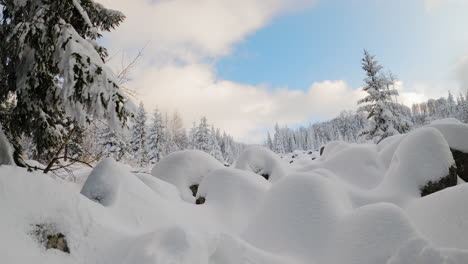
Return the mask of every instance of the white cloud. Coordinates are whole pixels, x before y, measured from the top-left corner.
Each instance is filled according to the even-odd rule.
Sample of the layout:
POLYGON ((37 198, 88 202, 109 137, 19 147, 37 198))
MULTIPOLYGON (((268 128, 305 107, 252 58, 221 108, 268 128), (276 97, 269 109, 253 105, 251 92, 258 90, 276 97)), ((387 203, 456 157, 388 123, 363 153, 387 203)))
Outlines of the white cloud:
POLYGON ((315 0, 183 0, 160 0, 156 1, 140 0, 98 0, 107 7, 123 11, 127 18, 125 22, 118 28, 116 33, 106 36, 111 44, 121 48, 141 48, 147 41, 151 41, 149 51, 153 55, 161 59, 166 56, 176 56, 185 60, 191 60, 206 56, 220 56, 228 54, 233 44, 244 39, 249 34, 262 27, 277 15, 312 4, 315 0))
MULTIPOLYGON (((135 52, 150 41, 139 64, 133 70, 132 81, 126 84, 130 88, 136 90, 139 95, 137 100, 142 100, 149 110, 157 106, 165 111, 179 110, 188 127, 202 115, 206 115, 210 122, 241 140, 247 140, 247 134, 257 139, 259 129, 271 126, 274 122, 287 123, 298 123, 313 115, 317 118, 328 118, 348 104, 340 101, 343 92, 355 94, 344 82, 325 82, 313 85, 308 92, 289 90, 285 88, 272 90, 266 87, 241 84, 225 80, 218 80, 214 68, 205 59, 215 59, 229 54, 233 46, 255 31, 264 26, 277 16, 312 5, 316 0, 161 0, 157 1, 137 0, 97 0, 107 7, 122 11, 128 18, 115 32, 105 35, 106 46, 112 51, 123 50, 135 52)), ((351 100, 350 106, 354 105, 355 100, 351 100)), ((110 63, 118 64, 117 60, 110 63)))
POLYGON ((464 56, 455 66, 454 71, 455 77, 458 82, 460 86, 460 92, 464 93, 465 95, 468 90, 468 56, 464 56))
POLYGON ((446 4, 465 4, 468 2, 465 0, 425 0, 425 6, 427 11, 431 11, 436 8, 446 4))
POLYGON ((136 70, 135 80, 130 84, 134 87, 140 87, 138 92, 145 96, 141 97, 146 106, 150 109, 157 106, 165 111, 172 111, 176 109, 181 113, 188 127, 202 115, 206 115, 209 121, 236 137, 238 140, 255 141, 258 137, 250 138, 265 127, 270 127, 276 122, 283 124, 293 124, 303 122, 312 117, 316 119, 326 119, 336 116, 342 109, 355 109, 357 100, 363 96, 362 92, 351 88, 343 81, 326 81, 312 84, 307 91, 289 90, 285 88, 272 90, 265 87, 240 84, 224 80, 217 80, 212 68, 204 64, 194 64, 182 66, 173 64, 160 67, 141 68, 136 70))

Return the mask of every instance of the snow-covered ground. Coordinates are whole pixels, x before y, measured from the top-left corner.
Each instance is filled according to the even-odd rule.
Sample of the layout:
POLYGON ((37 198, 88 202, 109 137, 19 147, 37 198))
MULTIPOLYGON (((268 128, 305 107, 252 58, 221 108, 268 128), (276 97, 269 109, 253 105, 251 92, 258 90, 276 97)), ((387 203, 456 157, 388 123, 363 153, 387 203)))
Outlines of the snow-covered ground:
POLYGON ((0 263, 10 264, 43 263, 90 263, 108 264, 123 263, 154 264, 184 263, 239 264, 245 263, 266 264, 278 263, 329 264, 463 264, 468 263, 468 186, 459 180, 459 184, 422 197, 421 192, 429 183, 436 184, 450 177, 454 163, 450 149, 468 153, 468 126, 447 120, 418 129, 408 134, 391 137, 377 145, 355 144, 333 142, 326 145, 323 153, 298 152, 282 158, 262 147, 251 147, 242 154, 235 166, 225 167, 209 155, 196 151, 184 151, 171 154, 156 165, 150 174, 132 173, 130 168, 111 159, 104 160, 91 171, 81 171, 83 179, 72 183, 12 166, 0 166, 0 263), (38 235, 38 226, 51 234, 61 233, 66 237, 70 254, 53 249, 46 250, 43 239, 38 235))

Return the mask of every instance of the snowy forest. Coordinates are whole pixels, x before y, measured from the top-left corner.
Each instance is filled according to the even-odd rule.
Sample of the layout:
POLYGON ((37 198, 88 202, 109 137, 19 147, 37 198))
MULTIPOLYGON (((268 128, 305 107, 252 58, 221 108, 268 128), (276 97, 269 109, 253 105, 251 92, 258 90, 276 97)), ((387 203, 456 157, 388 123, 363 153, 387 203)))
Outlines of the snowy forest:
MULTIPOLYGON (((141 102, 135 114, 129 121, 129 125, 122 128, 113 128, 103 121, 97 121, 85 127, 77 127, 72 138, 63 146, 63 160, 67 160, 92 163, 104 158, 112 158, 135 167, 144 168, 153 165, 172 152, 188 149, 194 149, 203 151, 211 155, 219 161, 228 165, 233 163, 244 148, 244 144, 238 143, 230 136, 209 124, 206 117, 202 117, 198 124, 194 123, 192 128, 187 132, 183 125, 182 117, 176 111, 170 116, 166 113, 162 113, 156 109, 149 115, 141 102)), ((25 158, 47 163, 53 151, 40 153, 31 138, 22 137, 19 142, 25 158)))
MULTIPOLYGON (((432 36, 453 31, 439 32, 438 5, 445 4, 465 6, 459 1, 414 1, 413 6, 401 10, 402 1, 306 1, 156 0, 0 0, 0 264, 312 264, 468 264, 468 120, 468 56, 456 64, 459 81, 456 94, 452 86, 420 89, 424 100, 427 91, 448 96, 409 105, 402 104, 400 81, 380 63, 389 60, 400 71, 406 70, 405 81, 419 71, 435 71, 432 66, 448 68, 435 54, 411 57, 400 54, 396 60, 390 51, 399 47, 388 42, 388 32, 378 23, 388 23, 386 14, 400 13, 401 25, 392 21, 399 31, 410 30, 404 37, 416 35, 411 41, 400 41, 413 53, 421 50, 408 44, 427 31, 432 36), (122 48, 121 71, 116 70, 110 48, 125 44, 136 56, 126 65, 122 48), (422 23, 409 23, 407 12, 425 12, 421 19, 436 22, 437 27, 422 23), (431 58, 425 67, 403 67, 398 61, 423 63, 420 58, 431 58), (350 79, 300 84, 299 75, 327 80, 350 79), (356 42, 378 51, 379 56, 350 44, 356 42), (310 89, 283 87, 285 82, 310 89), (343 36, 352 38, 347 41, 329 40, 343 36), (309 34, 313 36, 313 49, 307 44, 309 34), (248 145, 238 139, 251 136, 248 145), (353 56, 336 56, 339 51, 353 56), (413 24, 431 30, 414 29, 413 24), (353 81, 355 77, 361 81, 358 87, 353 81), (318 120, 307 126, 307 120, 318 120)), ((443 57, 452 57, 447 52, 460 49, 443 48, 443 57)), ((442 38, 445 46, 456 43, 442 38)))
MULTIPOLYGON (((343 141, 353 143, 361 143, 367 141, 360 134, 363 129, 368 125, 367 116, 361 112, 349 111, 342 111, 339 116, 331 120, 312 124, 306 127, 302 127, 295 129, 291 129, 287 127, 281 127, 276 123, 272 136, 267 132, 267 140, 265 146, 277 153, 289 153, 295 150, 317 150, 331 141, 343 141)), ((460 94, 455 101, 453 94, 449 92, 447 98, 431 99, 426 102, 414 104, 410 108, 404 105, 399 104, 395 105, 398 112, 402 114, 406 119, 410 121, 412 129, 427 125, 436 120, 448 118, 454 118, 468 124, 468 94, 464 95, 460 94)))

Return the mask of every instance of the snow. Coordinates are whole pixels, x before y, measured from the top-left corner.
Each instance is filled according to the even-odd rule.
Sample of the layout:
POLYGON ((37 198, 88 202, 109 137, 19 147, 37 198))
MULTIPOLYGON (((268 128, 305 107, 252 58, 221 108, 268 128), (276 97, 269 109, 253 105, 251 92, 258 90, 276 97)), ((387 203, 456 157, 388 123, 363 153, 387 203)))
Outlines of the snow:
POLYGON ((268 175, 268 180, 274 181, 278 180, 286 175, 286 167, 284 162, 273 152, 263 147, 257 146, 253 146, 246 149, 240 156, 235 166, 238 170, 239 169, 252 172, 261 175, 268 175))
MULTIPOLYGON (((0 262, 8 264, 45 263, 93 263, 108 264, 119 263, 236 264, 240 263, 275 264, 312 264, 316 263, 337 264, 404 264, 408 263, 441 264, 468 264, 468 212, 466 208, 468 188, 464 183, 421 197, 419 188, 429 181, 436 181, 445 176, 453 162, 450 152, 450 143, 458 143, 458 134, 443 132, 433 124, 403 135, 387 138, 378 145, 364 144, 333 143, 326 145, 324 155, 313 161, 308 153, 296 153, 294 160, 302 161, 290 164, 264 148, 252 146, 243 153, 235 168, 225 167, 215 159, 203 152, 196 150, 176 152, 165 157, 154 166, 151 174, 132 173, 132 169, 111 159, 102 160, 88 175, 82 188, 80 182, 59 181, 40 172, 29 172, 22 168, 6 165, 0 167, 0 206, 2 213, 0 220, 0 262), (42 225, 50 232, 59 232, 65 235, 70 249, 69 254, 53 249, 46 250, 34 233, 36 225, 42 225), (189 186, 199 184, 197 197, 193 197, 189 186), (255 173, 259 170, 270 174, 269 181, 255 173), (205 197, 204 204, 194 204, 195 198, 205 197)), ((445 127, 460 124, 439 124, 445 127)))
POLYGON ((461 123, 432 123, 430 126, 438 130, 444 137, 451 148, 457 150, 461 151, 468 154, 468 139, 467 141, 468 133, 468 125, 461 123))
POLYGON ((160 179, 172 184, 177 187, 181 194, 181 197, 185 200, 194 202, 195 200, 189 186, 201 184, 200 183, 205 175, 215 169, 224 167, 221 163, 205 152, 197 150, 185 150, 183 151, 172 153, 163 159, 154 166, 151 172, 152 175, 160 179))
POLYGON ((222 222, 229 225, 231 229, 240 231, 245 228, 249 219, 259 208, 261 200, 270 186, 270 183, 264 179, 252 173, 234 169, 223 168, 217 169, 209 173, 202 181, 199 187, 197 197, 203 197, 207 200, 203 206, 209 207, 213 211, 218 219, 222 222))
POLYGON ((122 178, 126 176, 122 170, 122 166, 117 163, 111 158, 107 158, 100 162, 96 167, 91 173, 85 183, 80 193, 92 200, 100 203, 105 206, 110 206, 114 204, 119 195, 120 190, 123 179, 122 178))
POLYGON ((429 127, 418 129, 407 135, 401 142, 395 152, 391 164, 384 177, 384 179, 378 188, 378 191, 385 192, 389 191, 403 195, 408 195, 414 197, 419 197, 421 188, 425 186, 428 182, 437 182, 442 178, 449 175, 449 168, 455 164, 449 147, 443 135, 434 128, 429 127))
POLYGON ((4 133, 3 130, 2 126, 0 124, 0 165, 6 165, 13 164, 13 152, 12 147, 9 142, 4 133))

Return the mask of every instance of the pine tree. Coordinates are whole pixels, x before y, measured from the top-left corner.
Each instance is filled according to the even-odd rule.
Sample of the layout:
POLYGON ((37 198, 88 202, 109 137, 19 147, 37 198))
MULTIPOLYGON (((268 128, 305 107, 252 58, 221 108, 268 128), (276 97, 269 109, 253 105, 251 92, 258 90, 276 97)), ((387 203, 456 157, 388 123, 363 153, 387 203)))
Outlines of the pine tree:
POLYGON ((271 150, 273 150, 273 142, 272 140, 269 132, 267 132, 267 139, 266 146, 271 150))
MULTIPOLYGON (((463 122, 466 123, 468 123, 468 99, 461 94, 460 95, 457 101, 458 101, 458 119, 463 122)), ((467 95, 468 97, 468 92, 467 95)))
POLYGON ((42 153, 63 144, 66 132, 64 120, 70 118, 79 125, 84 125, 94 118, 105 118, 112 126, 126 121, 129 112, 124 105, 126 99, 120 90, 114 74, 108 69, 104 62, 108 55, 106 49, 97 43, 101 31, 110 31, 119 25, 125 17, 119 12, 107 9, 92 0, 73 1, 69 0, 0 0, 0 7, 3 11, 0 20, 0 79, 0 105, 6 102, 12 97, 16 98, 10 114, 12 118, 0 120, 1 124, 9 134, 10 140, 14 143, 23 135, 32 137, 38 152, 42 153))
POLYGON ((143 103, 140 103, 137 114, 133 121, 132 131, 130 143, 130 147, 133 155, 139 166, 144 166, 148 161, 148 152, 146 148, 146 138, 147 140, 146 131, 146 122, 147 118, 143 103))
POLYGON ((398 96, 398 91, 392 87, 393 83, 384 75, 381 73, 382 67, 375 59, 375 56, 370 55, 367 51, 364 51, 364 57, 362 60, 362 69, 366 72, 365 85, 363 89, 369 94, 364 98, 358 101, 358 104, 367 104, 360 107, 358 111, 366 112, 369 120, 368 127, 361 132, 368 140, 373 140, 377 143, 390 136, 409 131, 411 127, 409 121, 403 118, 399 114, 395 112, 394 102, 392 100, 392 96, 398 96))
POLYGON ((449 117, 453 117, 456 111, 456 103, 453 96, 451 92, 449 90, 447 100, 447 107, 449 115, 449 117))
POLYGON ((221 154, 221 149, 216 136, 216 132, 214 128, 212 125, 211 130, 209 137, 209 145, 210 149, 209 154, 215 158, 219 161, 223 163, 224 163, 224 159, 222 153, 221 154))
POLYGON ((167 140, 166 135, 166 130, 161 113, 156 109, 154 112, 152 123, 149 130, 148 136, 149 156, 149 160, 153 163, 159 162, 165 155, 165 145, 167 140))
POLYGON ((118 161, 119 161, 126 155, 128 151, 128 147, 124 137, 121 133, 114 131, 112 127, 106 126, 102 131, 97 139, 97 142, 100 147, 99 151, 98 156, 103 157, 111 157, 118 161))
POLYGON ((285 153, 285 149, 284 145, 283 136, 280 129, 279 128, 278 124, 276 124, 275 127, 274 139, 273 140, 274 152, 282 154, 285 153))
POLYGON ((207 119, 206 117, 202 117, 200 121, 200 123, 194 135, 194 148, 200 150, 201 150, 207 153, 210 153, 210 131, 209 127, 207 123, 207 119))

